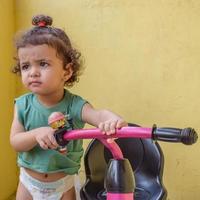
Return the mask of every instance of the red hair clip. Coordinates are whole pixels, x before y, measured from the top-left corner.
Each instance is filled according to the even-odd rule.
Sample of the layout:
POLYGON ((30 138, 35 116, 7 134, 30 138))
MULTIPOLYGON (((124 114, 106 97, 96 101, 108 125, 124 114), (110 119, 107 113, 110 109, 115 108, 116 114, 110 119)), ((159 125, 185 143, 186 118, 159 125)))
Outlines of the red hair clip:
POLYGON ((46 22, 44 21, 40 21, 40 23, 39 21, 37 25, 40 27, 45 27, 46 26, 46 22))
POLYGON ((53 25, 52 24, 52 18, 48 16, 41 15, 36 15, 38 16, 34 16, 32 19, 32 25, 36 26, 37 27, 45 27, 53 25))

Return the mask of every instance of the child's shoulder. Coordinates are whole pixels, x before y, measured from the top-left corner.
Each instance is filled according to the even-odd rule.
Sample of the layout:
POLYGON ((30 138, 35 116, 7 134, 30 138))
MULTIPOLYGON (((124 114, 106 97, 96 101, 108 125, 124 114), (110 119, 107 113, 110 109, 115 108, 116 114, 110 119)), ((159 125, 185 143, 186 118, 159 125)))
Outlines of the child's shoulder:
POLYGON ((65 89, 65 99, 69 102, 83 101, 83 98, 80 96, 76 94, 72 93, 72 92, 65 89))
POLYGON ((64 94, 65 98, 70 98, 79 97, 79 95, 75 94, 70 91, 66 89, 65 90, 65 96, 64 94))
POLYGON ((16 98, 15 97, 15 102, 26 102, 31 100, 32 98, 33 100, 34 94, 32 93, 27 93, 25 94, 24 94, 16 98))

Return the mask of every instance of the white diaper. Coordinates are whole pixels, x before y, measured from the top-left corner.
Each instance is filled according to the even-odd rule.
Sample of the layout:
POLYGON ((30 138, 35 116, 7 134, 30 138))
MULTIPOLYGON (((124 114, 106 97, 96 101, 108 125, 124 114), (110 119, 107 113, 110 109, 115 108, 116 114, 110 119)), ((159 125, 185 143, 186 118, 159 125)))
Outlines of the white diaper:
POLYGON ((70 189, 74 186, 74 175, 67 175, 63 178, 59 179, 58 181, 50 182, 42 182, 32 177, 26 172, 24 168, 21 167, 20 170, 20 179, 21 183, 25 186, 32 196, 33 198, 33 200, 60 200, 64 192, 68 191, 70 189))

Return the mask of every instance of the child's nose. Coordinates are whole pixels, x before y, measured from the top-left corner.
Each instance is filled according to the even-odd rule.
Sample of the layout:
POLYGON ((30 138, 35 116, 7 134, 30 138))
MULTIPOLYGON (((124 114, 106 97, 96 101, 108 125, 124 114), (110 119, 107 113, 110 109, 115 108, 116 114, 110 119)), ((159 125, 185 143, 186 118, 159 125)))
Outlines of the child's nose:
POLYGON ((40 73, 38 69, 36 69, 38 68, 33 66, 31 69, 30 74, 31 77, 36 77, 40 76, 40 73))

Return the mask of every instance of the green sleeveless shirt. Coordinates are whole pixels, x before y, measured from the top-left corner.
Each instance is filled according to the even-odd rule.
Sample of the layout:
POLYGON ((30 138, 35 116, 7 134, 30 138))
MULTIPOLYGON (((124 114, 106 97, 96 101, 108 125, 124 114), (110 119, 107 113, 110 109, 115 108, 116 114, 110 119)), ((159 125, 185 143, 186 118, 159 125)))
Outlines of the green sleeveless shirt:
MULTIPOLYGON (((24 127, 26 131, 28 131, 39 127, 48 126, 48 118, 51 113, 56 111, 61 112, 64 114, 68 114, 73 120, 74 129, 84 128, 84 123, 81 118, 81 114, 83 106, 86 102, 79 96, 73 94, 66 90, 63 100, 53 107, 48 108, 41 105, 37 98, 33 93, 29 93, 22 96, 18 98, 16 98, 15 102, 17 109, 18 118, 21 123, 24 127)), ((68 174, 73 174, 77 173, 80 167, 81 158, 83 154, 82 140, 77 140, 71 141, 67 144, 67 154, 63 155, 56 150, 49 149, 47 150, 42 149, 38 144, 34 148, 27 152, 22 152, 18 153, 18 165, 21 166, 32 169, 32 170, 44 173, 64 172, 68 174)))

